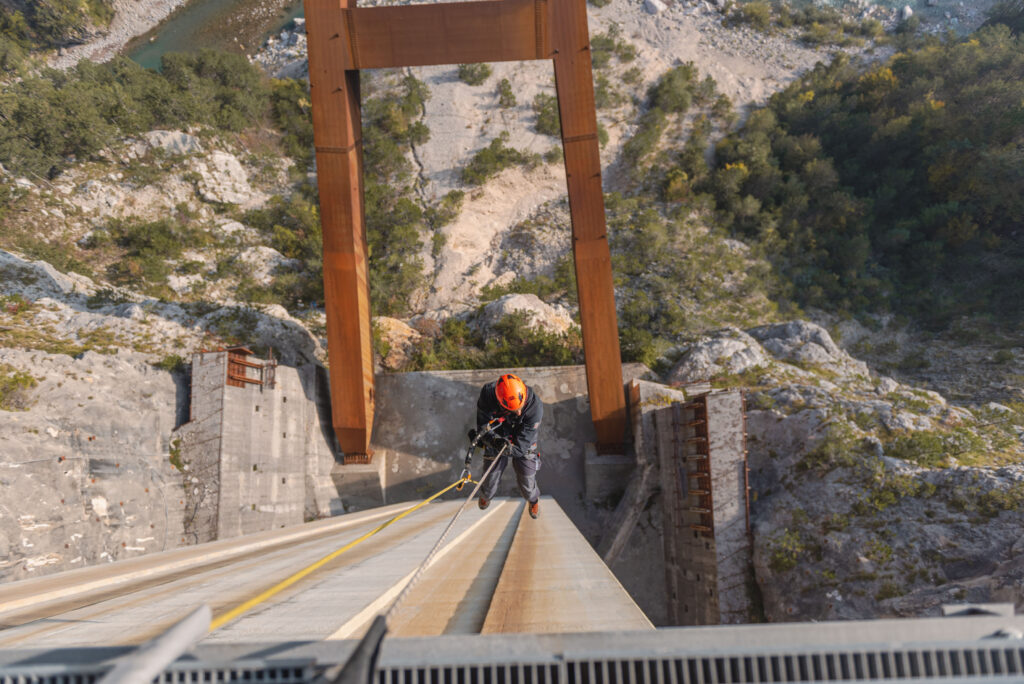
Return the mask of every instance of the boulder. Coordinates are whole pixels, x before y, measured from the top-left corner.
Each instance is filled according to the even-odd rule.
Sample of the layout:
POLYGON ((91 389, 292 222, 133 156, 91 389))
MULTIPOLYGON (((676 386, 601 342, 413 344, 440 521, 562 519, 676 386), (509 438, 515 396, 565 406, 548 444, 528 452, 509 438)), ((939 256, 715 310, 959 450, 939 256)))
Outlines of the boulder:
POLYGON ((686 351, 669 373, 667 381, 671 384, 684 383, 707 379, 718 375, 742 373, 751 369, 768 365, 770 360, 758 342, 751 336, 737 329, 729 328, 714 333, 701 339, 686 351))
POLYGON ((273 280, 273 276, 279 270, 299 269, 302 263, 297 260, 286 258, 278 251, 266 246, 254 246, 242 251, 237 258, 248 270, 253 279, 260 285, 269 285, 273 280))
POLYGON ((412 327, 400 320, 388 317, 374 317, 373 324, 376 335, 386 348, 381 363, 387 370, 398 370, 407 363, 410 355, 422 341, 424 336, 412 327))
POLYGON ((246 208, 260 205, 266 200, 266 196, 256 191, 250 186, 245 169, 234 155, 220 150, 215 150, 207 158, 194 160, 191 166, 193 171, 199 174, 198 189, 203 201, 239 205, 246 208))
POLYGON ((181 131, 153 130, 142 135, 151 148, 159 148, 169 155, 178 156, 201 153, 204 151, 198 138, 181 131))
POLYGON ((867 366, 864 362, 854 359, 836 345, 827 331, 819 325, 807 321, 797 320, 789 322, 758 327, 748 330, 751 336, 761 342, 765 350, 777 359, 802 364, 810 364, 822 367, 844 376, 858 375, 868 377, 870 373, 867 366))
POLYGON ((660 0, 645 0, 644 5, 645 11, 650 14, 658 14, 664 11, 668 7, 660 0))
POLYGON ((566 334, 574 324, 570 314, 563 309, 550 306, 532 294, 508 294, 486 305, 476 323, 481 332, 487 337, 496 324, 508 315, 519 312, 525 312, 530 327, 557 334, 566 334))
POLYGON ((905 5, 902 9, 900 14, 901 20, 906 21, 910 19, 914 14, 913 10, 909 5, 905 5))

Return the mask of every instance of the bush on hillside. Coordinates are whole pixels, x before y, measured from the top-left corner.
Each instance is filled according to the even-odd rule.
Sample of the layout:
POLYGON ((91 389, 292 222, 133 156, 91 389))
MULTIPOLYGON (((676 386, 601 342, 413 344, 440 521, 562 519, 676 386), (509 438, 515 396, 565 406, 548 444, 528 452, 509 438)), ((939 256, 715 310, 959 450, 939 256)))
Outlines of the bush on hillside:
POLYGON ((113 0, 33 0, 25 3, 23 12, 6 5, 0 11, 0 46, 4 43, 16 45, 25 52, 39 48, 46 49, 83 42, 98 28, 109 24, 114 15, 113 0))
POLYGON ((507 78, 503 78, 498 84, 497 89, 499 106, 503 108, 510 108, 515 106, 517 102, 509 80, 507 78))
POLYGON ((313 163, 314 143, 311 104, 308 82, 295 79, 272 79, 270 87, 271 105, 275 123, 282 132, 282 145, 286 154, 295 160, 301 169, 307 168, 313 163))
POLYGON ((925 46, 898 54, 887 62, 862 69, 844 55, 814 69, 751 115, 745 127, 718 144, 714 170, 697 189, 714 194, 722 224, 734 233, 759 244, 793 284, 801 303, 857 310, 885 304, 926 317, 938 326, 955 314, 976 311, 1024 314, 1024 241, 1017 232, 1024 223, 1024 166, 1020 152, 1024 134, 1024 41, 1000 25, 983 28, 968 40, 943 42, 932 38, 925 46))
POLYGON ((500 136, 496 138, 486 147, 477 152, 462 172, 462 181, 469 185, 479 185, 505 169, 518 164, 534 164, 539 163, 539 155, 530 155, 505 145, 509 137, 507 132, 503 132, 500 136))
POLYGON ((267 107, 267 92, 257 68, 242 56, 206 50, 194 55, 167 54, 163 59, 163 73, 147 70, 124 57, 101 65, 84 60, 66 72, 49 69, 6 86, 0 95, 0 118, 6 122, 0 129, 0 163, 14 173, 52 178, 72 160, 91 157, 120 137, 161 127, 176 128, 197 124, 238 132, 263 116, 267 107))
POLYGON ((544 93, 540 93, 535 96, 533 103, 533 108, 537 118, 535 125, 535 129, 540 133, 551 136, 556 137, 561 135, 560 117, 558 109, 558 101, 555 96, 544 93))
POLYGON ((471 64, 459 64, 457 71, 459 80, 469 85, 474 86, 482 85, 491 74, 492 70, 489 64, 485 63, 473 63, 471 64))

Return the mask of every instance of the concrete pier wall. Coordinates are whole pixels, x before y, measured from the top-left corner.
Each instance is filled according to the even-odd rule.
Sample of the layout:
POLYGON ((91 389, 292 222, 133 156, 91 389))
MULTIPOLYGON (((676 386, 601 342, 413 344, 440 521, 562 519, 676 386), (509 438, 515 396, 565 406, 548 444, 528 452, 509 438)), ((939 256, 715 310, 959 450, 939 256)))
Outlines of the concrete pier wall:
MULTIPOLYGON (((238 387, 227 383, 228 351, 198 353, 193 356, 190 422, 177 429, 174 438, 185 469, 186 507, 186 529, 193 543, 222 539, 303 522, 345 512, 330 475, 335 464, 330 429, 324 429, 322 406, 328 400, 317 367, 275 367, 272 383, 245 383, 238 387)), ((253 364, 261 361, 250 355, 253 364)))

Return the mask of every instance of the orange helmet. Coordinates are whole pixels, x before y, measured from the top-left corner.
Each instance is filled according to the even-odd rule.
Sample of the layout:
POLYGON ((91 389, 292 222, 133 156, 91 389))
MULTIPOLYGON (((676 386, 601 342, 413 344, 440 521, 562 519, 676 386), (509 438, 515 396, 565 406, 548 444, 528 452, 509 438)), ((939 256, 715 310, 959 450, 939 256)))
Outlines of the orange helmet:
POLYGON ((527 388, 521 379, 513 374, 505 374, 500 377, 496 384, 495 390, 497 399, 500 405, 510 411, 516 411, 524 406, 527 396, 527 388))

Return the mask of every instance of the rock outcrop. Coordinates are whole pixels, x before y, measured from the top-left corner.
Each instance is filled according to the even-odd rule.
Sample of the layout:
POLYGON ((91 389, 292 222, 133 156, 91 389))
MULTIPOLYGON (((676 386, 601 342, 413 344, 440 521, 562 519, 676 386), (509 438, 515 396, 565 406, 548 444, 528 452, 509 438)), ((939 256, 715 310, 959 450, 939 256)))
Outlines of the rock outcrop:
POLYGON ((942 604, 961 602, 1011 602, 1024 609, 1024 469, 1019 463, 1024 449, 1024 414, 1009 405, 952 407, 941 395, 870 374, 868 367, 838 347, 824 328, 802 320, 747 330, 723 330, 704 337, 687 349, 671 373, 677 382, 705 378, 748 385, 747 422, 754 533, 754 573, 764 599, 764 614, 770 621, 868 618, 889 615, 938 615, 942 604))
POLYGON ((567 333, 574 324, 570 315, 563 309, 548 305, 534 294, 508 294, 486 305, 475 323, 486 337, 492 335, 495 325, 507 316, 521 313, 530 327, 559 335, 567 333))

